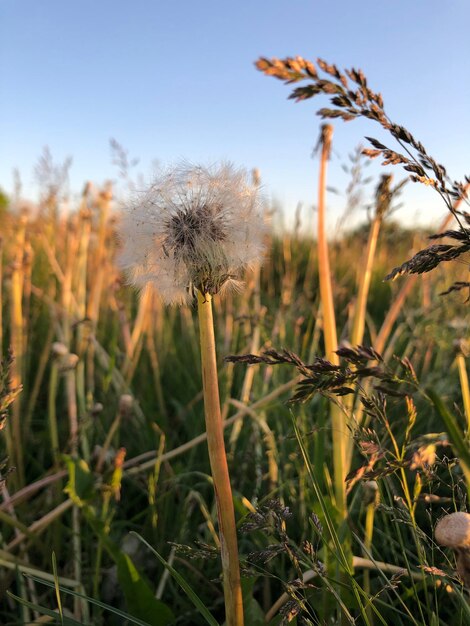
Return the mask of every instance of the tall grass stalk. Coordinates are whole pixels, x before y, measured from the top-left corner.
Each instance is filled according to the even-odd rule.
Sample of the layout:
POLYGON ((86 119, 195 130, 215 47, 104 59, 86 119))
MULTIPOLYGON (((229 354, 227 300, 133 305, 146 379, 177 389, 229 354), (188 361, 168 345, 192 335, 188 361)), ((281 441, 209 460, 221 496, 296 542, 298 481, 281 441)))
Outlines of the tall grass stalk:
POLYGON ((327 175, 327 166, 331 150, 333 130, 332 125, 324 124, 322 128, 320 141, 321 145, 321 155, 319 177, 318 200, 318 264, 320 291, 322 306, 324 331, 325 357, 333 363, 338 365, 339 359, 335 352, 337 348, 337 338, 331 275, 326 228, 326 197, 327 175))
POLYGON ((0 235, 0 355, 4 356, 3 355, 3 260, 4 244, 4 240, 2 235, 0 235))
MULTIPOLYGON (((376 493, 374 487, 372 487, 373 495, 372 501, 369 500, 366 506, 366 513, 364 533, 364 556, 370 555, 372 551, 372 546, 374 526, 375 513, 377 502, 376 493)), ((364 591, 369 598, 371 596, 370 571, 366 567, 363 574, 363 587, 364 591)), ((365 608, 371 626, 374 622, 374 613, 370 605, 365 608)))
POLYGON ((463 403, 466 422, 466 435, 467 441, 470 441, 470 392, 468 376, 466 366, 465 355, 460 349, 457 354, 456 359, 458 370, 463 403))
POLYGON ((30 392, 27 405, 24 414, 24 420, 26 431, 31 427, 31 422, 39 394, 44 383, 44 379, 51 352, 51 346, 55 331, 54 327, 50 325, 37 365, 34 381, 30 392))
POLYGON ((49 435, 54 467, 57 471, 60 465, 60 453, 56 406, 59 374, 59 369, 57 359, 53 358, 50 369, 48 389, 48 413, 49 435))
MULTIPOLYGON (((19 220, 15 237, 15 245, 11 281, 10 320, 10 343, 14 358, 10 372, 12 387, 21 387, 23 378, 24 339, 23 335, 24 329, 23 306, 24 264, 24 256, 27 219, 26 215, 22 215, 19 220)), ((23 486, 25 477, 24 470, 24 452, 22 442, 21 396, 17 396, 12 406, 11 422, 7 423, 6 435, 8 454, 11 462, 16 468, 14 480, 18 486, 23 486)))
MULTIPOLYGON (((354 347, 363 343, 367 310, 367 305, 374 263, 380 230, 384 218, 390 208, 392 196, 391 184, 392 180, 392 175, 383 175, 381 181, 377 187, 375 213, 369 232, 367 246, 363 261, 360 267, 357 300, 354 308, 353 323, 351 334, 351 343, 354 347)), ((363 406, 360 402, 355 407, 352 395, 344 402, 350 411, 354 411, 354 418, 359 425, 362 420, 363 406)), ((353 439, 349 438, 347 445, 347 454, 346 471, 349 471, 352 459, 353 447, 353 439)), ((370 514, 374 516, 374 508, 370 514)))
POLYGON ((198 292, 198 313, 200 328, 200 342, 206 427, 209 455, 217 506, 223 575, 223 582, 226 612, 227 626, 242 626, 244 622, 237 539, 232 493, 227 462, 220 405, 212 308, 212 298, 210 294, 198 292))
MULTIPOLYGON (((393 327, 402 309, 404 303, 418 281, 419 276, 417 273, 406 276, 403 284, 394 300, 390 306, 380 329, 376 340, 373 347, 381 354, 384 349, 393 327)), ((454 201, 451 212, 445 216, 439 227, 438 232, 442 232, 448 227, 455 217, 455 213, 463 201, 462 196, 454 201)), ((470 183, 463 189, 466 193, 470 188, 470 183)))
POLYGON ((97 244, 94 252, 95 258, 95 272, 94 281, 91 287, 89 298, 87 305, 87 315, 96 326, 98 320, 101 298, 106 270, 106 239, 109 233, 108 228, 108 219, 111 207, 113 196, 112 183, 108 183, 100 193, 98 199, 99 218, 97 244))
POLYGON ((375 255, 378 241, 379 234, 383 219, 386 212, 389 207, 391 194, 390 186, 392 177, 385 174, 377 190, 377 198, 376 209, 369 233, 366 251, 359 272, 359 280, 357 298, 354 312, 353 325, 351 333, 351 342, 353 346, 361 344, 364 336, 367 302, 370 286, 375 255))
POLYGON ((167 418, 167 413, 161 379, 161 369, 160 360, 157 352, 155 336, 155 330, 152 324, 147 330, 146 335, 146 346, 149 356, 153 376, 158 406, 160 415, 164 418, 167 418))
MULTIPOLYGON (((71 218, 66 227, 67 239, 67 252, 61 298, 63 310, 62 327, 62 333, 65 347, 70 351, 73 337, 74 308, 76 310, 77 304, 73 288, 74 272, 76 260, 79 256, 80 240, 78 233, 78 222, 71 218)), ((73 366, 67 368, 64 374, 65 378, 65 388, 67 411, 69 422, 69 447, 72 458, 76 459, 79 455, 79 430, 77 392, 77 376, 74 362, 73 366)), ((73 506, 72 513, 72 545, 74 577, 79 583, 82 579, 82 557, 80 511, 77 506, 73 506)), ((82 608, 83 602, 78 598, 74 598, 74 615, 79 620, 82 616, 82 608)))
MULTIPOLYGON (((412 292, 418 281, 419 276, 417 273, 406 276, 403 284, 391 304, 386 314, 377 336, 374 341, 374 348, 378 353, 383 354, 388 342, 388 352, 384 355, 386 362, 392 355, 395 341, 391 339, 392 331, 397 320, 408 297, 412 292)), ((457 211, 462 202, 462 196, 454 201, 451 212, 445 216, 439 227, 438 232, 443 232, 450 224, 454 218, 454 212, 457 211)), ((356 413, 356 418, 359 425, 362 421, 363 409, 361 404, 356 413)), ((366 380, 364 389, 367 394, 370 389, 370 382, 366 380)), ((352 445, 349 450, 348 463, 352 457, 352 445)), ((367 426, 369 420, 365 419, 363 424, 367 426)), ((398 336, 401 334, 397 328, 396 335, 398 336)), ((465 188, 467 191, 470 187, 470 183, 465 188)))
MULTIPOLYGON (((326 229, 326 202, 327 168, 332 143, 333 127, 326 123, 322 128, 320 140, 321 144, 321 153, 319 179, 318 204, 318 266, 321 303, 322 303, 325 357, 335 365, 339 365, 339 359, 335 351, 338 347, 332 285, 326 229)), ((334 478, 336 505, 340 518, 344 519, 347 515, 345 476, 346 447, 348 434, 343 411, 334 403, 331 408, 334 478)))
POLYGON ((144 289, 139 301, 139 305, 130 337, 126 347, 126 359, 122 369, 125 379, 129 381, 135 369, 140 352, 138 348, 141 343, 144 332, 146 332, 147 321, 150 309, 150 304, 152 297, 152 287, 149 283, 144 289))
MULTIPOLYGON (((78 250, 76 262, 74 288, 77 308, 76 311, 80 320, 85 320, 86 315, 87 295, 88 257, 91 232, 91 211, 88 207, 88 197, 90 185, 86 184, 83 192, 79 215, 77 236, 79 240, 78 245, 78 250)), ((88 406, 91 402, 91 398, 87 399, 85 375, 85 360, 84 358, 88 344, 87 339, 88 330, 86 324, 80 323, 77 327, 77 342, 79 359, 76 369, 76 381, 79 415, 82 420, 84 419, 88 406)))
MULTIPOLYGON (((97 243, 93 251, 94 264, 93 269, 94 275, 89 288, 86 311, 87 317, 90 321, 92 332, 96 332, 99 316, 101 299, 104 281, 107 267, 106 240, 109 235, 109 227, 108 220, 113 197, 113 189, 111 183, 107 183, 102 191, 98 194, 97 205, 99 214, 98 221, 97 243)), ((87 347, 86 359, 87 393, 89 397, 93 397, 94 393, 94 376, 95 356, 96 348, 95 344, 92 340, 87 347)))
MULTIPOLYGON (((255 321, 254 321, 251 332, 251 342, 249 348, 249 353, 258 354, 260 347, 262 314, 260 296, 260 267, 259 265, 254 268, 252 279, 254 287, 253 290, 253 300, 255 321)), ((255 375, 258 368, 256 366, 247 368, 243 382, 240 397, 242 403, 248 404, 252 388, 255 375)), ((235 423, 230 436, 230 440, 231 452, 233 452, 242 427, 242 422, 240 421, 235 423)))

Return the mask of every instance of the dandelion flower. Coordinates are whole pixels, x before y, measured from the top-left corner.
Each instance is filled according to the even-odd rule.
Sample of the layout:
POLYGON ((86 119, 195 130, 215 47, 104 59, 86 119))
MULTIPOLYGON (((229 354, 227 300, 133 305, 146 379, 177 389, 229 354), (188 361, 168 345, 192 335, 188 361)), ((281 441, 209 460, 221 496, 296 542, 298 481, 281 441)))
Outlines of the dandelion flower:
POLYGON ((185 165, 169 170, 158 177, 150 188, 138 197, 125 216, 121 229, 123 245, 121 264, 127 271, 131 282, 139 286, 152 282, 167 304, 185 304, 197 293, 205 417, 209 457, 217 507, 223 581, 227 626, 243 626, 243 609, 235 516, 224 439, 224 427, 221 415, 212 309, 212 296, 224 289, 239 286, 241 274, 246 267, 260 260, 263 250, 262 240, 265 228, 259 195, 259 185, 250 183, 245 171, 236 169, 229 163, 211 168, 185 165))
POLYGON ((167 304, 184 304, 189 302, 197 290, 205 294, 213 295, 224 289, 238 286, 243 269, 259 261, 263 252, 263 236, 265 229, 258 186, 251 184, 245 171, 236 169, 229 163, 208 168, 185 164, 169 170, 158 176, 148 190, 138 195, 123 219, 121 234, 123 245, 120 263, 127 272, 131 283, 140 286, 152 282, 163 299, 167 304))

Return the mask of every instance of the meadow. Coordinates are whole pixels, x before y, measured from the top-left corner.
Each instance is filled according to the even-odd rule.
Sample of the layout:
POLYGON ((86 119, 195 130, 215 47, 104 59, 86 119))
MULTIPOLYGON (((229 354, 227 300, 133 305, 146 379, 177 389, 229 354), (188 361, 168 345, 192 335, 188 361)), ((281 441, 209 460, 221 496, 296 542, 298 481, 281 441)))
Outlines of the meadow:
MULTIPOLYGON (((327 237, 320 224, 315 239, 301 217, 291 230, 268 229, 264 262, 245 271, 243 291, 213 297, 220 401, 236 519, 246 626, 266 624, 383 624, 427 626, 470 624, 466 587, 455 571, 454 551, 438 545, 433 534, 437 521, 446 513, 466 511, 470 461, 469 448, 470 394, 467 376, 468 293, 462 287, 442 296, 453 285, 465 285, 468 269, 466 262, 437 262, 431 271, 408 264, 398 272, 393 271, 429 244, 425 231, 400 227, 389 214, 402 187, 388 174, 373 182, 375 192, 366 223, 335 238, 327 237)), ((111 184, 85 185, 80 201, 63 211, 59 169, 45 163, 41 198, 34 204, 9 203, 1 212, 1 370, 0 405, 2 419, 1 584, 0 621, 7 625, 48 623, 71 625, 162 624, 221 624, 225 620, 217 514, 206 440, 198 318, 196 306, 165 306, 152 286, 138 292, 128 285, 116 261, 120 204, 111 184)), ((328 133, 323 132, 318 199, 314 219, 324 219, 328 133)), ((449 229, 456 217, 443 206, 442 229, 449 229)))

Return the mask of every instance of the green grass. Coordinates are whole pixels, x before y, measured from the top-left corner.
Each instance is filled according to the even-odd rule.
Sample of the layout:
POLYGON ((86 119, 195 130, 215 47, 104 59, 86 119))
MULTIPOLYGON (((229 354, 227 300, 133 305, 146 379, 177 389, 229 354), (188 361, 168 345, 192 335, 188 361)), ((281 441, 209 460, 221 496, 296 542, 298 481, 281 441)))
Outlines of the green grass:
MULTIPOLYGON (((8 474, 1 510, 11 520, 2 524, 0 555, 2 589, 1 624, 33 623, 35 606, 57 610, 56 589, 37 584, 38 572, 52 573, 52 552, 56 558, 58 577, 73 580, 79 571, 76 591, 97 601, 93 603, 60 591, 64 623, 122 625, 124 618, 105 609, 100 602, 130 614, 129 598, 131 579, 145 597, 155 596, 176 616, 175 624, 204 624, 208 622, 161 563, 129 532, 138 532, 179 575, 218 624, 224 618, 220 564, 214 553, 217 520, 206 445, 196 444, 179 455, 159 462, 156 451, 169 452, 205 432, 196 309, 166 309, 153 297, 125 379, 127 337, 132 333, 139 305, 137 294, 123 284, 114 263, 113 223, 108 223, 105 249, 98 254, 96 237, 92 236, 87 251, 86 298, 96 286, 99 257, 105 269, 97 321, 81 318, 73 300, 64 310, 62 273, 67 272, 67 252, 81 235, 86 219, 77 214, 50 227, 49 217, 29 218, 26 230, 33 252, 31 265, 21 265, 24 350, 19 379, 24 388, 16 400, 20 417, 30 408, 29 422, 21 421, 21 448, 24 460, 24 484, 18 471, 8 474), (66 359, 51 356, 52 341, 64 341, 64 334, 70 336, 70 351, 79 355, 84 385, 80 387, 78 369, 71 370, 78 410, 79 436, 77 456, 83 463, 74 466, 70 460, 70 398, 66 392, 66 359), (53 358, 59 370, 55 407, 60 453, 57 466, 51 446, 48 409, 53 358), (120 418, 101 473, 95 471, 99 450, 120 410, 120 418), (58 509, 71 495, 78 510, 80 556, 73 553, 73 507, 58 509), (130 412, 120 409, 120 397, 131 393, 135 402, 130 412), (55 474, 58 480, 31 492, 26 487, 55 474), (6 562, 33 568, 35 578, 28 579, 6 562), (114 462, 121 446, 127 450, 122 475, 114 462), (58 472, 77 468, 75 484, 58 472), (44 527, 36 523, 55 510, 44 527), (18 537, 27 526, 31 536, 18 537), (38 374, 37 396, 31 397, 38 374), (43 373, 38 365, 46 354, 43 373), (188 547, 174 551, 174 543, 188 547)), ((289 406, 287 391, 243 418, 241 429, 227 446, 239 529, 240 555, 250 574, 246 601, 253 626, 288 589, 293 611, 300 609, 311 624, 329 624, 341 606, 343 619, 356 618, 356 624, 468 624, 468 606, 453 575, 453 556, 433 544, 432 528, 442 513, 467 507, 465 478, 456 458, 460 448, 452 446, 452 435, 466 427, 452 341, 468 333, 468 307, 461 293, 439 298, 438 293, 464 273, 465 266, 439 266, 423 288, 421 278, 407 300, 386 345, 391 351, 388 364, 393 372, 404 374, 397 359, 410 358, 420 385, 396 385, 413 397, 418 413, 408 441, 404 437, 410 417, 403 397, 388 395, 385 411, 380 407, 368 417, 367 429, 357 430, 351 468, 354 472, 371 460, 371 441, 380 453, 371 469, 379 485, 380 505, 376 511, 370 559, 405 568, 402 576, 370 570, 370 599, 362 592, 363 570, 340 577, 338 571, 347 568, 338 552, 343 532, 334 503, 329 399, 317 394, 306 404, 289 406), (273 512, 266 527, 243 533, 254 507, 274 507, 270 500, 277 500, 293 514, 281 522, 273 512), (435 463, 430 467, 410 467, 413 454, 428 443, 437 444, 435 463), (453 418, 445 420, 424 392, 430 386, 444 401, 453 418), (288 586, 294 579, 318 568, 312 586, 288 586), (449 576, 429 574, 431 567, 443 568, 449 576), (455 428, 449 440, 444 433, 450 422, 455 428)), ((311 238, 286 235, 271 237, 267 259, 261 271, 259 301, 250 287, 242 294, 214 301, 222 406, 229 417, 240 409, 228 401, 240 399, 248 366, 223 363, 224 355, 249 353, 255 328, 259 328, 260 348, 290 348, 306 362, 323 354, 315 244, 311 238)), ((384 284, 381 279, 408 256, 416 233, 386 226, 374 263, 364 344, 372 344, 403 279, 384 284)), ((358 231, 333 244, 331 252, 338 338, 349 337, 359 259, 366 238, 358 231)), ((13 214, 6 217, 3 258, 3 352, 5 364, 11 336, 11 264, 17 253, 13 235, 19 223, 13 214)), ((288 365, 256 365, 253 380, 244 386, 252 405, 298 374, 288 365)), ((353 555, 363 556, 366 511, 360 479, 348 494, 348 527, 353 555)), ((71 258, 72 293, 76 298, 80 278, 76 259, 71 258)), ((100 208, 90 197, 93 236, 98 231, 100 208)), ((2 458, 6 457, 6 437, 2 437, 2 458)), ((234 425, 226 429, 228 443, 234 425)))

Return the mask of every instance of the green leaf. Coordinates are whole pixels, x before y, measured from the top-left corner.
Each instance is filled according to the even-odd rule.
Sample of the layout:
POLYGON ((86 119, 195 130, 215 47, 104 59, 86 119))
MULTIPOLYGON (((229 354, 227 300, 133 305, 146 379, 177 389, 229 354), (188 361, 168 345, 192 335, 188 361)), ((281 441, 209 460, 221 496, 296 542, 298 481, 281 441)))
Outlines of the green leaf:
POLYGON ((118 578, 121 586, 124 592, 128 611, 133 615, 145 621, 151 626, 164 626, 173 622, 175 618, 168 606, 156 598, 150 588, 140 574, 129 556, 121 552, 117 562, 118 578))
POLYGON ((252 626, 266 626, 265 615, 259 604, 253 596, 253 590, 256 579, 255 577, 251 577, 247 578, 243 578, 241 582, 243 599, 244 614, 245 624, 252 626))
POLYGON ((150 626, 164 626, 173 622, 175 618, 170 608, 164 603, 156 598, 152 590, 136 568, 130 556, 121 551, 119 547, 110 540, 104 529, 102 520, 95 519, 90 507, 84 507, 84 514, 94 531, 100 538, 104 547, 116 564, 119 582, 124 594, 129 613, 144 621, 150 626))
POLYGON ((432 612, 429 626, 439 626, 439 620, 434 612, 432 612))
MULTIPOLYGON (((46 608, 36 604, 30 602, 22 598, 15 595, 9 591, 7 591, 7 594, 18 603, 42 614, 53 618, 57 621, 54 623, 60 623, 60 617, 59 613, 46 608)), ((63 626, 88 626, 71 618, 64 616, 62 622, 63 626)))
POLYGON ((61 621, 61 625, 64 626, 63 612, 60 594, 60 590, 58 577, 56 557, 54 552, 52 552, 52 563, 54 579, 54 583, 57 602, 58 606, 58 610, 60 615, 61 621))
POLYGON ((69 473, 69 479, 64 490, 76 505, 81 508, 85 505, 87 501, 91 500, 95 494, 94 483, 94 477, 87 464, 84 460, 75 458, 68 455, 64 455, 64 459, 69 473))
POLYGON ((212 626, 219 626, 218 624, 202 601, 180 574, 170 565, 165 560, 146 540, 137 533, 132 530, 130 534, 134 535, 143 543, 147 546, 158 559, 168 570, 190 599, 209 625, 212 626))

